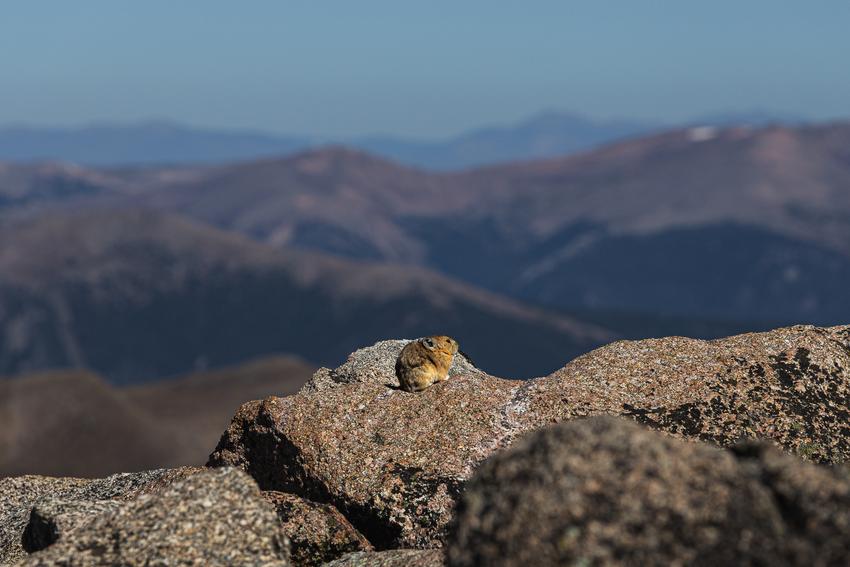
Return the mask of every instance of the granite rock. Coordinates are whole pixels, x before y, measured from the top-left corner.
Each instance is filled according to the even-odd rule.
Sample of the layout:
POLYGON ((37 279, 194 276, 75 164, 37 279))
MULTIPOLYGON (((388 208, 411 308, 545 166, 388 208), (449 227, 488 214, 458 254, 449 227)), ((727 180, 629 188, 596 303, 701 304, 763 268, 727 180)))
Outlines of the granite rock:
POLYGON ((197 473, 153 493, 142 495, 92 519, 44 550, 34 553, 19 564, 23 567, 62 565, 86 566, 127 565, 257 565, 288 566, 288 542, 283 533, 272 505, 263 498, 255 482, 243 472, 228 467, 218 470, 197 473))
POLYGON ((325 564, 325 567, 443 567, 443 551, 436 549, 424 550, 399 549, 377 552, 356 552, 350 553, 334 561, 325 564))
POLYGON ((469 482, 459 502, 446 547, 447 564, 454 567, 481 565, 523 566, 534 565, 842 565, 850 556, 850 471, 807 463, 767 444, 747 443, 726 451, 703 443, 690 443, 647 429, 623 418, 597 417, 555 425, 536 432, 485 462, 469 482))
POLYGON ((65 501, 49 498, 45 498, 37 503, 32 508, 29 520, 23 534, 22 545, 29 554, 43 549, 55 543, 60 539, 69 537, 76 530, 91 521, 95 516, 118 509, 123 503, 118 500, 95 500, 65 501))
POLYGON ((524 381, 498 379, 475 368, 462 356, 457 356, 446 381, 417 394, 399 391, 392 367, 405 341, 386 341, 353 353, 341 368, 320 370, 298 395, 250 402, 240 407, 207 464, 214 466, 237 466, 249 472, 265 490, 280 490, 335 505, 377 549, 440 547, 462 486, 482 461, 524 433, 553 423, 594 415, 621 415, 673 435, 728 446, 742 439, 762 438, 811 460, 837 463, 850 457, 850 327, 821 328, 800 326, 712 341, 673 338, 617 342, 577 358, 550 376, 524 381))
POLYGON ((760 333, 751 333, 710 341, 673 337, 613 343, 580 357, 546 379, 529 382, 525 394, 528 410, 522 418, 534 424, 555 414, 568 418, 602 414, 625 415, 647 425, 682 437, 695 438, 726 446, 743 439, 767 439, 811 461, 838 463, 850 460, 850 326, 826 328, 797 326, 760 333))
POLYGON ((280 520, 283 532, 290 540, 290 552, 292 563, 299 566, 317 566, 350 552, 372 550, 372 546, 348 521, 342 514, 331 505, 316 503, 294 495, 279 492, 269 491, 263 493, 264 498, 272 504, 280 520))
MULTIPOLYGON (((109 500, 125 501, 133 499, 143 494, 155 492, 178 480, 203 470, 195 467, 183 467, 175 469, 163 469, 134 473, 122 473, 99 479, 60 478, 37 476, 8 477, 0 479, 0 565, 10 565, 27 555, 23 545, 25 530, 29 524, 33 507, 40 503, 45 503, 40 509, 43 513, 59 512, 60 507, 50 507, 48 501, 54 501, 69 511, 74 507, 73 517, 69 516, 59 521, 54 532, 57 538, 64 531, 84 522, 101 511, 99 504, 91 504, 91 513, 86 512, 87 503, 109 500), (81 503, 75 507, 74 502, 81 503)), ((49 525, 43 525, 36 529, 51 529, 49 525)), ((31 542, 37 549, 40 543, 36 540, 31 542)), ((53 537, 37 531, 41 536, 53 537)))

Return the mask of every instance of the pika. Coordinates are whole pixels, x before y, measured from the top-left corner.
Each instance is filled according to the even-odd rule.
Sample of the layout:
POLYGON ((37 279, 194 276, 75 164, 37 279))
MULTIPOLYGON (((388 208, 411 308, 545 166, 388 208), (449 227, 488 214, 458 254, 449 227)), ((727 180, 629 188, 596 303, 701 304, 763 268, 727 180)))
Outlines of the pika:
POLYGON ((396 362, 395 371, 402 390, 410 392, 416 392, 421 391, 438 382, 446 380, 448 376, 448 371, 454 356, 458 351, 458 342, 452 338, 447 336, 431 336, 415 340, 407 344, 400 353, 396 362))

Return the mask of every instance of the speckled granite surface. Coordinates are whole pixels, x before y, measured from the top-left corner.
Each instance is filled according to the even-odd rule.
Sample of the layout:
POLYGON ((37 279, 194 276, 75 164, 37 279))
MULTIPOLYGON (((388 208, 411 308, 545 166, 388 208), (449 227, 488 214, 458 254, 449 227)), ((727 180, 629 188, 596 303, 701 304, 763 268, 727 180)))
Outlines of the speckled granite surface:
POLYGON ((449 372, 449 380, 415 395, 398 390, 392 367, 403 341, 386 341, 352 354, 347 363, 335 370, 321 369, 299 395, 251 402, 240 408, 208 464, 239 466, 251 473, 263 488, 289 491, 334 504, 378 548, 406 547, 423 548, 441 545, 456 497, 478 464, 495 451, 510 445, 517 436, 552 423, 593 415, 622 415, 673 435, 725 445, 747 438, 764 438, 809 460, 842 462, 850 456, 850 326, 824 328, 800 326, 712 341, 672 338, 614 343, 582 356, 551 375, 527 381, 506 380, 486 375, 460 358, 449 372))

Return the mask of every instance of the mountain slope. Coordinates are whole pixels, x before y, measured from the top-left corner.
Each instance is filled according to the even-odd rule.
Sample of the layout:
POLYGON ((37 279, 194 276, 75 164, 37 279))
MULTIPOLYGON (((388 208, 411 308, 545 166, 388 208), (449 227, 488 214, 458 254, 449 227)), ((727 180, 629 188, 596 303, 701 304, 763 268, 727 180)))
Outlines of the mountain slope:
POLYGON ((718 130, 702 127, 676 131, 614 145, 580 156, 480 170, 461 177, 462 184, 487 190, 513 206, 498 204, 496 213, 513 222, 530 221, 530 230, 545 238, 580 220, 605 224, 609 229, 623 233, 645 233, 673 227, 726 222, 745 223, 832 246, 843 252, 850 252, 850 224, 846 221, 850 208, 850 156, 847 149, 850 138, 848 123, 795 129, 775 127, 761 129, 735 128, 718 130))
POLYGON ((71 164, 57 163, 31 164, 0 163, 0 212, 14 208, 31 208, 41 205, 66 203, 70 201, 103 196, 112 192, 116 181, 98 171, 86 169, 71 164))
POLYGON ((312 367, 293 357, 276 356, 212 372, 202 372, 129 388, 116 388, 91 372, 70 370, 47 372, 0 380, 0 476, 24 474, 95 477, 115 473, 187 465, 202 465, 240 403, 256 398, 293 393, 312 375, 312 367))
MULTIPOLYGON (((628 141, 574 157, 499 166, 455 174, 428 174, 345 148, 328 148, 281 159, 260 161, 207 170, 188 183, 164 185, 152 202, 276 243, 289 243, 300 219, 333 223, 335 228, 353 230, 358 219, 363 221, 358 234, 383 257, 393 260, 393 248, 378 241, 404 242, 407 219, 443 219, 471 224, 489 222, 494 230, 536 244, 581 221, 600 224, 617 233, 647 233, 673 227, 729 222, 754 225, 850 252, 850 193, 845 189, 850 183, 850 124, 797 128, 694 128, 628 141), (382 230, 368 233, 377 222, 382 230)), ((408 242, 401 250, 415 252, 417 244, 408 242)))
POLYGON ((126 470, 139 470, 153 464, 179 461, 179 447, 161 442, 168 437, 166 429, 98 377, 86 372, 49 372, 30 376, 24 379, 0 380, 0 415, 5 422, 1 432, 0 475, 30 474, 37 471, 46 474, 84 475, 117 472, 113 466, 118 464, 126 470))
POLYGON ((397 220, 404 215, 440 216, 447 212, 468 209, 472 204, 473 196, 462 191, 452 192, 452 177, 428 174, 343 147, 333 147, 284 158, 264 160, 202 170, 195 179, 184 183, 169 185, 141 194, 137 200, 140 205, 186 214, 225 229, 238 231, 273 245, 310 248, 354 258, 418 262, 422 254, 422 244, 407 234, 397 220))
POLYGON ((334 364, 357 347, 388 336, 415 336, 442 331, 457 336, 466 351, 491 372, 525 375, 540 374, 575 355, 611 338, 611 334, 597 327, 528 307, 418 268, 355 263, 314 254, 275 250, 241 237, 169 215, 147 211, 98 209, 79 213, 45 215, 0 228, 0 370, 7 374, 61 366, 93 368, 115 382, 132 382, 207 367, 219 367, 267 353, 291 352, 317 364, 334 364))
MULTIPOLYGON (((183 214, 280 248, 312 250, 354 259, 425 267, 517 299, 559 309, 640 312, 678 317, 837 323, 849 318, 847 295, 836 282, 845 281, 850 254, 850 124, 803 127, 725 128, 695 127, 622 142, 581 155, 534 162, 516 163, 453 174, 437 174, 409 168, 349 149, 327 148, 287 157, 217 167, 96 171, 85 174, 109 180, 110 196, 95 198, 183 214)), ((81 206, 79 200, 66 199, 63 206, 81 206)))
POLYGON ((480 286, 532 302, 564 308, 618 309, 711 317, 838 322, 850 316, 845 295, 828 281, 842 281, 850 265, 850 124, 796 128, 692 128, 631 140, 578 156, 493 167, 456 174, 433 174, 403 167, 354 151, 335 148, 207 171, 192 182, 164 187, 141 197, 146 204, 180 212, 276 245, 312 249, 344 256, 427 266, 480 286))

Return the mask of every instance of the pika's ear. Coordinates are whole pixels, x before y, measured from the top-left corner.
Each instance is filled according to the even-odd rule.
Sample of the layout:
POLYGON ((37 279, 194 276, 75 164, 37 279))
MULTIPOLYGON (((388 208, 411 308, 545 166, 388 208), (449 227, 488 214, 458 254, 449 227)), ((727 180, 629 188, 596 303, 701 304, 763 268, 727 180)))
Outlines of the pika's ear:
POLYGON ((422 343, 425 347, 429 349, 433 349, 435 348, 435 344, 432 338, 430 337, 426 337, 422 339, 422 343))

